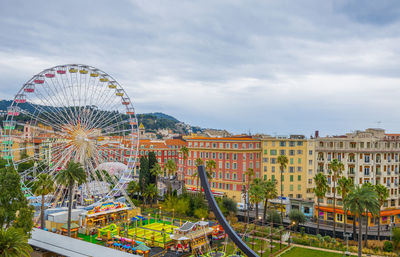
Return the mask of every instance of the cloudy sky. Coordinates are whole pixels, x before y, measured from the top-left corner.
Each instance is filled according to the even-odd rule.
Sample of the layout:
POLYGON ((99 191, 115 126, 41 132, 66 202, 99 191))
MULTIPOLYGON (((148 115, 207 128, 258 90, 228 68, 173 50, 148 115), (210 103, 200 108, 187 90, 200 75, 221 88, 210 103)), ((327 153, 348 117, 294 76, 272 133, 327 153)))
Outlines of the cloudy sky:
POLYGON ((339 134, 359 129, 381 126, 390 132, 400 132, 400 2, 396 0, 340 1, 317 0, 303 1, 257 1, 215 0, 121 1, 33 1, 1 0, 0 8, 0 99, 10 99, 21 85, 33 75, 48 67, 70 63, 82 63, 98 67, 116 78, 128 92, 138 113, 161 111, 187 123, 203 127, 224 128, 236 133, 248 132, 284 135, 292 133, 309 135, 318 129, 323 134, 339 134))

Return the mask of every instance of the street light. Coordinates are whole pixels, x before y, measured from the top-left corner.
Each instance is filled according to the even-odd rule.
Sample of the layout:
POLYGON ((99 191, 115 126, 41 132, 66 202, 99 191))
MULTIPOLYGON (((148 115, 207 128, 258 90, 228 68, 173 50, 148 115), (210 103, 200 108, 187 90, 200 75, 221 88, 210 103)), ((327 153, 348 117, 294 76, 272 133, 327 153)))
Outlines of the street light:
MULTIPOLYGON (((261 257, 263 256, 263 251, 264 253, 263 249, 263 245, 264 241, 262 237, 261 239, 261 249, 260 254, 261 252, 261 257)), ((260 219, 262 223, 261 223, 263 227, 264 223, 263 225, 263 220, 261 216, 257 217, 259 218, 259 221, 260 219)))
POLYGON ((351 233, 344 233, 344 237, 346 238, 346 247, 345 256, 350 256, 350 252, 348 250, 348 240, 350 236, 351 238, 351 233))

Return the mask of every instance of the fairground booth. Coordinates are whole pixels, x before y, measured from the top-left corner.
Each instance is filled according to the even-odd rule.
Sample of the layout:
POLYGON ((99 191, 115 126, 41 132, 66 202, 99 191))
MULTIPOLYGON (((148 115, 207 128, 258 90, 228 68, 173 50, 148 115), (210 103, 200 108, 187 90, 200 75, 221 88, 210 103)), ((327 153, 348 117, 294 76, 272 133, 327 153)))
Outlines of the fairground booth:
POLYGON ((128 222, 130 217, 135 216, 140 213, 140 209, 128 207, 125 203, 112 201, 100 204, 87 211, 88 212, 81 213, 80 218, 81 229, 80 233, 89 235, 90 234, 95 234, 98 229, 109 225, 113 223, 116 224, 123 222, 128 222))
POLYGON ((209 245, 209 241, 208 236, 212 235, 213 229, 209 227, 209 222, 204 221, 200 221, 195 223, 189 221, 185 223, 179 228, 175 229, 173 234, 169 237, 175 241, 175 245, 170 249, 179 252, 188 252, 190 247, 194 253, 196 249, 202 250, 206 250, 209 245))

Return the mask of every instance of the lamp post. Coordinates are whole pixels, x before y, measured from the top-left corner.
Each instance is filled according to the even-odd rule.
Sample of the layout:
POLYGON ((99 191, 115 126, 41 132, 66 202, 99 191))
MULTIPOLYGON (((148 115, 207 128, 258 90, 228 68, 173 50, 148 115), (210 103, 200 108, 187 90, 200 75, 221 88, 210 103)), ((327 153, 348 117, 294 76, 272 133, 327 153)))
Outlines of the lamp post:
MULTIPOLYGON (((261 257, 263 256, 263 251, 264 253, 263 248, 264 240, 265 239, 261 238, 261 250, 260 248, 261 257)), ((261 219, 261 225, 263 228, 264 223, 263 225, 263 220, 261 216, 257 217, 259 218, 260 221, 261 219)))
POLYGON ((171 223, 171 225, 173 225, 174 217, 174 211, 175 211, 173 207, 172 212, 173 210, 173 215, 171 223))
POLYGON ((149 212, 148 217, 148 226, 150 223, 150 219, 151 217, 149 212))
POLYGON ((344 236, 346 240, 346 250, 344 254, 346 256, 350 256, 350 252, 348 250, 348 240, 350 236, 351 238, 351 233, 345 233, 344 236))

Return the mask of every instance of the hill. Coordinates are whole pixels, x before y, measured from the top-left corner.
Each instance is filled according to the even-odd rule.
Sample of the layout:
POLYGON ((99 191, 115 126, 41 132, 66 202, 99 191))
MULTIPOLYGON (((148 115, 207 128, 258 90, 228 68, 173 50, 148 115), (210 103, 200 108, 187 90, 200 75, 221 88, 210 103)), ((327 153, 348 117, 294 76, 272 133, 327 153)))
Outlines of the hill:
MULTIPOLYGON (((185 134, 191 131, 196 133, 202 131, 202 128, 198 127, 194 127, 186 124, 180 121, 174 117, 170 115, 159 112, 152 113, 137 114, 138 122, 143 124, 148 132, 155 132, 160 129, 167 129, 172 131, 175 133, 180 133, 185 134)), ((6 111, 9 106, 11 105, 12 101, 10 100, 0 100, 0 111, 6 111)), ((27 111, 32 113, 36 109, 29 104, 19 104, 18 106, 23 109, 27 110, 27 111)), ((30 119, 24 115, 20 115, 15 119, 24 122, 30 119)), ((6 117, 0 117, 0 122, 6 117)), ((42 107, 42 108, 46 109, 51 107, 42 107)))

